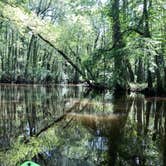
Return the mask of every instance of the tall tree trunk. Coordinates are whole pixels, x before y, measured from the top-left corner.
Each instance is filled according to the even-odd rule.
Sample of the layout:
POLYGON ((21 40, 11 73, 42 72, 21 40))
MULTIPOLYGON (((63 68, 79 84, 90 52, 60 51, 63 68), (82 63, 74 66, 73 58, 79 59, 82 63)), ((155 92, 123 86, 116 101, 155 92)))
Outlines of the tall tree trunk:
MULTIPOLYGON (((162 58, 163 66, 164 75, 163 78, 163 87, 165 93, 166 91, 166 63, 164 57, 165 54, 166 56, 166 50, 165 52, 166 48, 165 44, 166 38, 166 20, 164 23, 163 33, 164 39, 162 43, 162 54, 163 60, 162 58)), ((166 13, 164 9, 165 14, 164 12, 164 16, 166 17, 166 13)))
POLYGON ((135 78, 134 80, 134 73, 131 65, 129 60, 127 58, 126 63, 129 74, 130 80, 132 82, 134 82, 135 78))
MULTIPOLYGON (((78 84, 79 82, 79 74, 77 70, 75 70, 74 73, 74 79, 73 83, 78 84)), ((77 44, 76 53, 76 58, 75 56, 76 60, 76 64, 79 65, 80 64, 80 60, 78 50, 79 49, 77 44)))
POLYGON ((162 93, 163 89, 163 85, 161 75, 161 70, 160 72, 161 66, 161 65, 159 61, 159 58, 161 58, 157 55, 155 56, 156 66, 157 64, 156 71, 157 85, 157 91, 158 93, 162 93))
POLYGON ((147 73, 148 77, 147 76, 148 88, 150 90, 152 90, 153 86, 152 74, 150 70, 149 69, 149 66, 147 70, 148 70, 147 72, 149 73, 147 73))
POLYGON ((35 82, 35 77, 36 69, 37 65, 36 67, 37 63, 37 49, 38 51, 37 44, 37 38, 36 35, 33 41, 33 45, 32 56, 32 63, 33 77, 33 82, 35 82))
MULTIPOLYGON (((144 28, 144 37, 150 38, 151 36, 149 28, 149 20, 148 5, 148 0, 144 0, 143 11, 144 28)), ((149 68, 150 66, 148 63, 147 75, 148 89, 151 91, 153 88, 153 83, 152 74, 149 68)))
POLYGON ((137 76, 137 81, 138 83, 142 83, 143 81, 143 71, 144 73, 143 68, 143 61, 141 57, 139 57, 138 62, 137 76))
POLYGON ((112 10, 111 8, 112 14, 112 22, 113 20, 112 27, 112 32, 113 30, 112 39, 114 44, 114 48, 113 52, 114 56, 114 82, 115 92, 121 91, 125 91, 128 89, 127 74, 126 65, 126 61, 124 55, 125 54, 122 50, 125 45, 123 39, 121 32, 120 17, 119 0, 113 0, 112 3, 112 10))
POLYGON ((25 77, 27 77, 28 71, 29 61, 31 53, 32 45, 33 45, 33 41, 35 37, 35 35, 32 35, 30 39, 30 41, 28 47, 26 58, 25 71, 25 77))
POLYGON ((148 6, 148 0, 144 0, 143 14, 144 20, 144 25, 145 23, 144 28, 144 37, 151 37, 150 31, 149 28, 149 19, 148 6))

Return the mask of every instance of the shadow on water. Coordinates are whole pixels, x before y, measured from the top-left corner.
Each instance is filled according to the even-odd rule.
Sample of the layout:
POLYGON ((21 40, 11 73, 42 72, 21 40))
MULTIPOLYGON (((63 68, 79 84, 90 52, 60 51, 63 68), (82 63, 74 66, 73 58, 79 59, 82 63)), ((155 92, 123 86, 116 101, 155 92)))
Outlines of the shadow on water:
POLYGON ((51 86, 45 87, 36 85, 32 86, 0 85, 0 162, 2 166, 11 165, 18 165, 26 160, 33 160, 42 165, 53 166, 78 166, 93 166, 97 165, 110 166, 145 166, 158 165, 165 166, 166 164, 166 102, 165 98, 156 97, 150 98, 146 98, 142 95, 138 94, 133 94, 115 97, 108 92, 104 94, 89 91, 83 87, 51 86))

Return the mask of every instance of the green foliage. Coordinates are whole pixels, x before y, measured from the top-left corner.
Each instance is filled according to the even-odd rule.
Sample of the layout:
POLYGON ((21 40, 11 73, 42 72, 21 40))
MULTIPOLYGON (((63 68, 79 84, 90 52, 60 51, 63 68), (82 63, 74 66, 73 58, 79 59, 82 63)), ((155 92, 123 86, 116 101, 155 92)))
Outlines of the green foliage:
POLYGON ((128 2, 117 0, 111 1, 81 0, 77 1, 69 0, 64 1, 54 0, 39 0, 35 1, 17 0, 15 1, 0 1, 1 13, 2 17, 0 42, 1 68, 1 81, 18 82, 19 78, 24 82, 46 82, 54 82, 58 83, 62 81, 67 82, 73 82, 77 83, 83 80, 89 80, 95 84, 104 84, 109 87, 119 85, 125 88, 129 86, 129 82, 138 82, 147 83, 149 70, 152 75, 152 83, 162 82, 164 88, 166 48, 164 44, 166 40, 165 27, 166 25, 165 2, 161 0, 152 4, 147 0, 149 5, 146 6, 145 2, 128 0, 128 2), (120 5, 116 8, 112 8, 115 3, 120 5), (59 54, 57 50, 59 50, 67 56, 59 54), (140 78, 140 73, 142 73, 142 78, 140 78), (59 57, 62 55, 65 59, 59 57), (150 32, 148 36, 146 32, 150 32), (115 62, 119 62, 119 65, 115 62))
POLYGON ((61 142, 58 137, 57 138, 54 134, 54 129, 53 131, 52 129, 47 132, 47 135, 43 135, 43 136, 39 138, 31 137, 29 142, 28 143, 24 143, 25 140, 21 136, 17 139, 19 140, 14 140, 12 145, 11 150, 8 150, 7 153, 0 153, 0 155, 2 155, 3 160, 3 164, 13 166, 21 164, 22 162, 26 160, 30 160, 35 156, 42 152, 47 150, 47 151, 51 150, 54 146, 57 146, 62 143, 61 142))

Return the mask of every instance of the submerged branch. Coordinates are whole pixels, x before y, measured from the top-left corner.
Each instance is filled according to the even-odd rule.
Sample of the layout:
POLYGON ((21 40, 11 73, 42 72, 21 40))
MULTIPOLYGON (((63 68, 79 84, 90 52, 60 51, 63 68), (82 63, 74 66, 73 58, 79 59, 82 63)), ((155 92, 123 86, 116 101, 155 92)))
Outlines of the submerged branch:
MULTIPOLYGON (((66 118, 67 115, 73 111, 73 109, 74 109, 78 106, 80 105, 81 101, 79 101, 75 103, 72 107, 67 110, 66 110, 64 114, 57 118, 51 123, 42 129, 37 133, 33 136, 37 137, 42 133, 46 131, 57 123, 61 121, 66 118)), ((86 102, 85 104, 81 110, 79 110, 79 112, 83 111, 87 106, 88 105, 86 102)), ((72 120, 71 118, 70 121, 62 128, 65 128, 72 120)))
POLYGON ((57 123, 61 121, 65 118, 67 114, 71 112, 74 108, 80 104, 80 101, 79 101, 75 103, 72 107, 67 110, 66 110, 64 114, 57 118, 51 123, 45 127, 40 130, 40 131, 33 136, 37 137, 42 133, 49 129, 50 128, 56 124, 54 123, 57 123))

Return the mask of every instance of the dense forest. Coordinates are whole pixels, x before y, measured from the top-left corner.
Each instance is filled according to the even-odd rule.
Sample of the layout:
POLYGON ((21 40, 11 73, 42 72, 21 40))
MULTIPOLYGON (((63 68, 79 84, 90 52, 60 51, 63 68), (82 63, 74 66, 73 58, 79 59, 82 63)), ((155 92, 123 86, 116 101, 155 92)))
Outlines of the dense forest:
POLYGON ((55 83, 85 83, 92 88, 103 89, 107 88, 112 89, 116 92, 133 90, 136 91, 141 91, 152 94, 157 93, 163 94, 166 90, 166 31, 166 0, 88 0, 29 0, 0 0, 0 83, 42 83, 46 84, 55 83))
POLYGON ((0 166, 32 166, 37 163, 43 166, 166 166, 166 40, 166 0, 0 0, 0 166))

